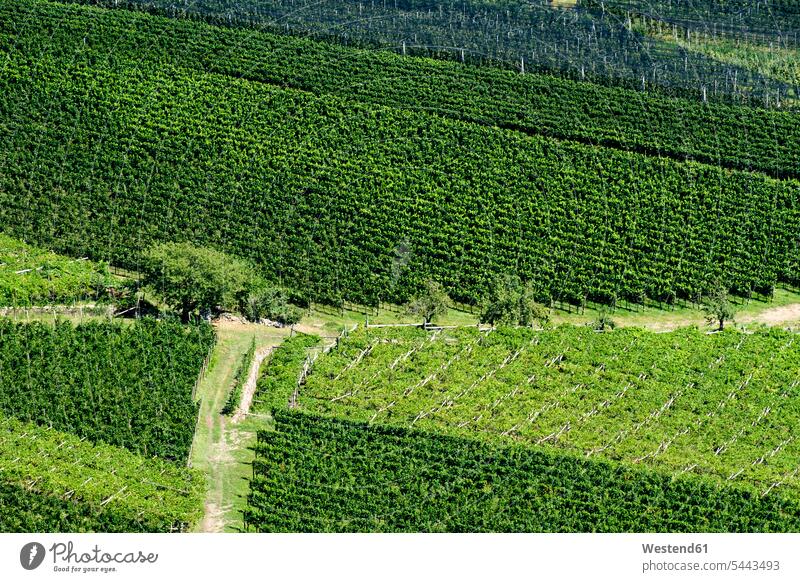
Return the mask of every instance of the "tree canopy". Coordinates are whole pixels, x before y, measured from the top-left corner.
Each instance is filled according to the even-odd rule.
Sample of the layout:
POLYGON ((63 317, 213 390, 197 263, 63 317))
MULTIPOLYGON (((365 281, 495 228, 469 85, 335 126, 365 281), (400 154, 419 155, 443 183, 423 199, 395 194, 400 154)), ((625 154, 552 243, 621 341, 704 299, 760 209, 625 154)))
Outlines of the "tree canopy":
POLYGON ((406 311, 412 315, 421 316, 426 324, 430 323, 437 316, 444 315, 447 311, 450 301, 449 297, 441 284, 432 280, 427 280, 422 291, 413 299, 407 304, 406 311))
POLYGON ((252 266, 246 262, 211 248, 198 247, 188 243, 167 242, 155 245, 145 253, 142 271, 142 283, 154 289, 170 307, 181 313, 182 319, 187 320, 197 311, 212 311, 220 309, 237 309, 247 296, 255 279, 252 266))
POLYGON ((533 286, 530 282, 524 284, 517 275, 505 275, 497 279, 488 299, 484 305, 481 315, 481 322, 490 324, 532 326, 536 323, 543 325, 548 324, 550 315, 549 309, 536 301, 533 286))

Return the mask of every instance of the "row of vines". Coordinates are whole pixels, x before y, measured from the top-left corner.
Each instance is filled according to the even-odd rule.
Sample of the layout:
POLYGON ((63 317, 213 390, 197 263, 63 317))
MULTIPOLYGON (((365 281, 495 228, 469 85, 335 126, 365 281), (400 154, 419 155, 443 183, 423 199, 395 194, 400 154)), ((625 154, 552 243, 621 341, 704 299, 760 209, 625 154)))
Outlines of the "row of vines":
POLYGON ((777 492, 800 500, 800 441, 794 431, 800 420, 800 344, 796 333, 774 330, 747 334, 731 331, 709 335, 693 328, 664 334, 626 328, 607 333, 565 325, 552 330, 502 329, 486 332, 471 328, 430 333, 420 330, 358 330, 317 361, 300 393, 299 406, 304 411, 369 423, 408 427, 477 438, 491 443, 517 443, 570 451, 589 458, 603 458, 636 466, 648 466, 672 475, 695 474, 746 487, 759 496, 777 492))
POLYGON ((800 29, 800 4, 794 0, 580 0, 581 6, 598 10, 612 11, 621 14, 639 14, 696 29, 714 30, 731 35, 744 35, 750 33, 755 33, 771 37, 777 41, 782 38, 792 39, 796 45, 796 35, 800 29))
POLYGON ((200 22, 176 20, 126 12, 97 10, 27 0, 23 2, 0 2, 0 26, 9 35, 7 42, 32 58, 37 55, 71 59, 78 45, 82 58, 110 64, 123 60, 173 63, 182 67, 297 88, 319 94, 333 94, 358 101, 431 112, 438 115, 493 126, 678 159, 692 159, 726 167, 764 172, 775 177, 800 177, 800 121, 796 114, 668 98, 657 94, 585 83, 540 74, 521 74, 497 69, 468 67, 424 59, 406 59, 391 54, 349 48, 303 39, 211 26, 200 22))
POLYGON ((698 477, 671 478, 657 473, 595 460, 586 460, 553 451, 520 447, 497 447, 466 439, 432 434, 400 428, 380 427, 286 411, 275 412, 276 430, 259 432, 248 504, 244 512, 245 528, 262 532, 540 532, 744 532, 797 531, 800 509, 795 502, 776 496, 759 497, 734 487, 722 487, 698 477))
POLYGON ((238 363, 234 373, 228 397, 221 411, 222 415, 231 415, 236 411, 240 403, 245 383, 246 383, 255 358, 256 346, 255 336, 253 339, 247 351, 243 354, 238 363))
POLYGON ((127 533, 187 531, 201 518, 205 483, 202 474, 158 459, 147 459, 123 449, 103 444, 91 444, 78 436, 3 417, 0 421, 0 526, 0 532, 123 532, 127 533))
POLYGON ((695 298, 718 276, 737 293, 770 293, 778 282, 796 283, 800 278, 800 183, 567 142, 453 120, 430 114, 357 103, 334 96, 311 94, 184 68, 114 59, 103 61, 79 48, 69 59, 14 49, 15 40, 5 35, 5 71, 0 83, 6 124, 0 129, 0 147, 7 153, 0 179, 0 221, 6 231, 74 256, 87 256, 136 269, 141 249, 158 240, 185 240, 215 246, 258 261, 272 279, 306 290, 314 301, 338 303, 345 299, 373 305, 382 300, 405 301, 427 277, 442 281, 455 299, 474 303, 486 295, 498 273, 513 271, 534 282, 539 298, 571 302, 695 298))
POLYGON ((68 322, 46 323, 18 323, 0 318, 0 413, 76 435, 92 442, 100 442, 125 448, 144 457, 158 457, 185 463, 192 443, 198 411, 192 392, 204 361, 214 341, 213 330, 207 325, 185 327, 176 323, 142 320, 130 325, 91 322, 75 326, 68 322))
POLYGON ((298 385, 308 357, 308 350, 321 342, 318 336, 302 334, 298 333, 283 341, 271 354, 268 361, 262 367, 257 384, 252 407, 254 412, 268 413, 274 408, 286 408, 298 389, 298 385))

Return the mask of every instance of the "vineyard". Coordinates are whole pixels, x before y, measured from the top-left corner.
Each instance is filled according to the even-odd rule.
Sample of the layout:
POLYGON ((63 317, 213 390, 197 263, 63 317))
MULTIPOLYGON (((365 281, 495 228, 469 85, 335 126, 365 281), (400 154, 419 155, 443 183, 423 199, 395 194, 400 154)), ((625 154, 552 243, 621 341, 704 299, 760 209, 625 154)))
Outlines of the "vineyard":
POLYGON ((271 278, 306 290, 313 300, 338 304, 344 299, 368 304, 409 299, 427 277, 443 282, 454 299, 473 303, 485 296, 497 274, 513 270, 534 283, 541 301, 598 302, 694 299, 718 276, 736 293, 769 295, 778 282, 798 283, 800 264, 800 182, 774 180, 758 174, 561 141, 395 108, 383 107, 163 64, 127 61, 124 57, 97 60, 80 48, 67 59, 21 50, 6 36, 6 64, 1 83, 9 120, 0 133, 7 168, 0 178, 0 214, 5 230, 78 257, 84 255, 136 269, 141 248, 156 240, 191 239, 257 260, 271 278))
MULTIPOLYGON (((403 0, 359 2, 336 0, 204 0, 178 5, 166 0, 76 0, 81 3, 137 9, 175 17, 203 20, 226 26, 241 26, 412 55, 420 55, 527 71, 545 71, 579 79, 707 99, 730 99, 770 106, 783 105, 798 98, 798 87, 747 68, 716 60, 646 34, 631 26, 630 15, 641 11, 619 11, 622 2, 610 1, 611 11, 593 1, 566 10, 554 9, 549 2, 424 0, 403 0)), ((707 36, 718 35, 712 18, 709 26, 699 26, 685 20, 681 23, 707 36)), ((798 20, 796 16, 787 22, 789 36, 780 40, 797 42, 798 20)), ((666 17, 662 26, 672 34, 674 24, 666 17)), ((644 12, 648 16, 662 23, 658 15, 644 12)))
POLYGON ((692 329, 660 334, 630 328, 602 334, 587 328, 565 326, 549 331, 511 329, 481 332, 473 328, 432 333, 419 330, 359 330, 340 342, 339 347, 317 360, 300 393, 299 405, 302 410, 375 424, 389 424, 476 438, 495 443, 519 443, 577 454, 590 459, 603 458, 636 467, 650 467, 671 475, 694 474, 715 479, 719 483, 741 485, 762 495, 777 492, 793 499, 800 498, 799 443, 794 432, 800 417, 800 346, 794 333, 774 330, 745 334, 731 331, 709 335, 692 329))
POLYGON ((319 343, 319 338, 315 336, 298 334, 286 340, 276 349, 271 354, 268 361, 263 365, 254 396, 253 407, 254 412, 268 413, 274 408, 285 408, 294 397, 298 387, 298 381, 306 368, 307 350, 319 343))
POLYGON ((796 44, 796 34, 800 28, 800 7, 795 0, 623 0, 581 0, 582 5, 596 9, 600 8, 620 14, 640 14, 693 29, 708 30, 734 35, 755 34, 767 36, 778 41, 785 38, 787 43, 790 39, 796 44))
POLYGON ((105 323, 86 323, 76 326, 66 322, 52 324, 34 323, 17 323, 0 318, 0 413, 78 436, 93 442, 117 446, 146 457, 155 456, 186 463, 197 419, 198 404, 193 400, 193 388, 213 342, 213 332, 209 325, 183 327, 175 323, 142 320, 132 325, 105 323))
POLYGON ((250 493, 244 519, 249 530, 268 532, 591 532, 747 532, 798 531, 800 510, 795 503, 775 495, 760 497, 734 487, 722 487, 696 476, 671 477, 597 460, 586 460, 552 450, 494 446, 456 437, 431 434, 403 428, 382 427, 285 411, 275 413, 276 431, 259 432, 250 493))
POLYGON ((239 361, 233 376, 233 382, 229 392, 228 397, 221 411, 222 415, 232 415, 236 410, 240 403, 244 386, 255 357, 256 343, 254 337, 250 346, 239 361))
POLYGON ((0 233, 0 306, 8 306, 15 307, 59 303, 70 303, 75 301, 96 298, 111 282, 106 266, 81 259, 74 259, 36 248, 4 235, 0 233))
POLYGON ((603 86, 550 76, 460 65, 337 46, 304 39, 211 26, 200 22, 167 19, 116 11, 95 10, 27 0, 23 2, 0 2, 0 22, 10 46, 26 54, 71 59, 88 30, 92 41, 81 47, 81 58, 90 58, 96 63, 127 61, 173 64, 183 68, 300 89, 319 95, 331 94, 366 103, 430 112, 449 118, 682 160, 690 159, 730 168, 759 171, 775 177, 800 177, 800 121, 795 113, 701 102, 697 100, 665 98, 657 94, 603 86))
POLYGON ((119 448, 103 444, 92 444, 77 436, 3 417, 0 421, 0 506, 0 532, 160 532, 185 531, 201 517, 204 480, 199 473, 156 459, 146 459, 119 448))
POLYGON ((0 532, 799 532, 800 508, 800 317, 800 0, 0 0, 0 313, 0 520, 0 532))

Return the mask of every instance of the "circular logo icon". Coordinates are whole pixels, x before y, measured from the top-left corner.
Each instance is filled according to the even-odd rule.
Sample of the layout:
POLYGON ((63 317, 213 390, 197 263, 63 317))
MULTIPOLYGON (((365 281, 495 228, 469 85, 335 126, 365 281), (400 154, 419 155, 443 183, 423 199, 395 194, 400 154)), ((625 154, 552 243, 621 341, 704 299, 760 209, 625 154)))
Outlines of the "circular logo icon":
POLYGON ((39 567, 42 563, 45 557, 45 549, 43 545, 37 542, 32 542, 24 545, 20 553, 20 562, 23 568, 27 570, 33 570, 39 567))

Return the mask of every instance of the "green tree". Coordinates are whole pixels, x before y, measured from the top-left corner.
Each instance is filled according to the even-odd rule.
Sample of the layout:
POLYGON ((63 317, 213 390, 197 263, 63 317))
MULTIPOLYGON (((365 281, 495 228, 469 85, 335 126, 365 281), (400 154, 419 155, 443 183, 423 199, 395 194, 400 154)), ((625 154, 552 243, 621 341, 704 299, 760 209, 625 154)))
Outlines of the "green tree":
POLYGON ((259 282, 245 297, 239 310, 248 320, 257 322, 265 318, 287 325, 298 323, 302 316, 302 309, 290 304, 287 292, 283 289, 270 286, 263 282, 259 282))
POLYGON ((182 320, 188 321, 193 313, 200 311, 213 311, 219 309, 236 309, 243 303, 254 283, 253 269, 249 263, 210 248, 198 247, 188 243, 170 243, 156 244, 145 253, 142 269, 142 283, 156 292, 173 309, 180 313, 182 320))
POLYGON ((544 328, 550 321, 550 308, 538 302, 534 290, 533 283, 529 281, 524 287, 519 299, 519 314, 518 321, 519 325, 531 327, 537 324, 544 328))
POLYGON ((430 323, 437 316, 444 315, 447 311, 450 301, 449 297, 441 284, 432 280, 426 280, 423 291, 408 303, 406 307, 406 312, 411 315, 421 316, 426 324, 430 323))
POLYGON ((544 326, 549 322, 550 312, 547 307, 537 302, 532 283, 523 284, 520 278, 515 275, 505 275, 496 280, 488 300, 483 307, 480 319, 482 323, 489 323, 493 325, 512 325, 533 326, 536 322, 544 326))
POLYGON ((728 289, 723 285, 721 281, 717 280, 709 293, 703 297, 704 310, 708 324, 718 324, 718 331, 723 331, 725 322, 733 320, 737 310, 735 306, 730 300, 728 289))
POLYGON ((600 331, 612 330, 616 328, 616 323, 610 316, 610 312, 606 306, 601 306, 598 312, 597 318, 588 324, 591 327, 595 330, 600 331))

